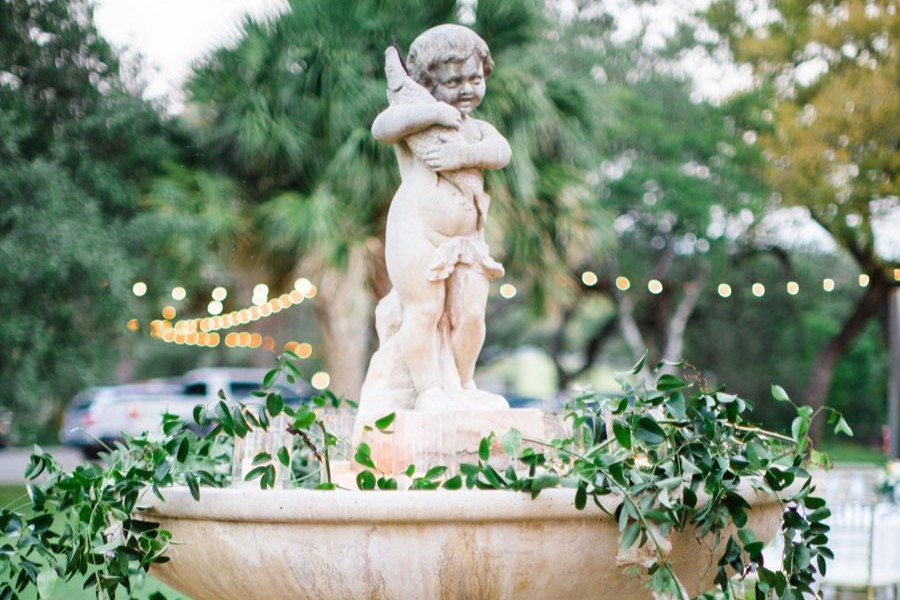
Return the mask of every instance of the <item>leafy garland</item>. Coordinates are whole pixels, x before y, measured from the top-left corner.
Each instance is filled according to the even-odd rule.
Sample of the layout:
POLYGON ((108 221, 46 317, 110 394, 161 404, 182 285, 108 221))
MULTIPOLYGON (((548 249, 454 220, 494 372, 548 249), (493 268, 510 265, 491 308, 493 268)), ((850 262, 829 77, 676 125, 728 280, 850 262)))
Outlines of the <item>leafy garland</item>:
MULTIPOLYGON (((780 386, 771 388, 775 400, 792 404, 796 411, 789 437, 762 429, 745 420, 752 403, 708 384, 690 364, 659 364, 647 370, 643 360, 619 380, 624 393, 611 397, 589 392, 577 398, 566 413, 569 432, 551 441, 526 439, 514 429, 499 439, 505 455, 519 464, 498 470, 491 455, 493 435, 481 441, 478 463, 460 465, 458 474, 439 464, 418 475, 414 464, 401 474, 380 473, 366 444, 359 444, 353 460, 362 468, 355 479, 360 490, 433 489, 504 489, 537 495, 544 489, 563 486, 574 489, 575 508, 585 510, 589 501, 618 522, 620 554, 637 551, 648 558, 640 563, 655 594, 675 598, 688 598, 666 554, 668 533, 693 527, 701 537, 712 536, 716 547, 723 548, 715 581, 725 597, 738 597, 736 586, 751 584, 757 598, 801 599, 803 594, 818 595, 814 584, 833 554, 828 547, 825 500, 816 496, 805 462, 827 467, 827 457, 811 448, 808 436, 810 422, 825 410, 835 431, 853 435, 843 417, 828 407, 814 410, 794 404, 780 386), (776 496, 783 507, 782 537, 784 553, 778 569, 765 565, 762 543, 746 525, 751 507, 742 493, 747 486, 776 496), (616 508, 609 512, 601 498, 614 499, 616 508), (680 369, 685 379, 672 375, 680 369)), ((338 407, 343 400, 327 393, 297 407, 287 406, 274 384, 282 377, 292 384, 300 376, 296 355, 286 352, 266 376, 253 404, 228 402, 222 393, 213 407, 196 406, 191 424, 171 415, 164 416, 162 436, 145 434, 108 449, 102 464, 90 463, 65 473, 51 455, 36 447, 26 473, 28 498, 19 505, 0 509, 0 600, 15 600, 32 587, 40 598, 48 598, 58 578, 86 577, 85 587, 95 586, 98 599, 112 599, 120 587, 130 591, 151 565, 164 562, 173 537, 157 523, 137 518, 146 494, 151 493, 164 500, 163 488, 183 484, 198 501, 203 486, 221 487, 229 482, 233 442, 254 430, 267 430, 276 419, 286 419, 291 442, 274 453, 257 453, 246 480, 258 479, 262 489, 275 487, 277 469, 291 469, 297 482, 320 481, 316 489, 333 490, 329 456, 339 439, 326 429, 320 408, 338 407)), ((375 428, 387 433, 394 419, 394 413, 376 421, 375 428)))

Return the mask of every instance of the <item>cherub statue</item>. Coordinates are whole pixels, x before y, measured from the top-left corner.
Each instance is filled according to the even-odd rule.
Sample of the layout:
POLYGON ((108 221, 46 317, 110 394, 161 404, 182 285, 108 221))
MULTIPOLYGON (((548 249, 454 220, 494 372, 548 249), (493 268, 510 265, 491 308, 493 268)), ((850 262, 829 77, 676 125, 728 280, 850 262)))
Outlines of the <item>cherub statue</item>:
POLYGON ((485 310, 490 282, 503 274, 503 267, 491 258, 483 233, 490 199, 484 191, 482 170, 506 167, 511 155, 509 144, 490 124, 470 116, 484 98, 486 80, 494 66, 486 43, 470 29, 455 25, 440 25, 421 34, 410 46, 407 72, 395 46, 385 52, 389 107, 377 116, 371 128, 374 138, 394 145, 402 180, 389 209, 386 233, 386 265, 393 289, 376 308, 376 322, 381 348, 374 354, 361 395, 360 412, 371 415, 405 407, 429 410, 508 408, 504 398, 477 389, 473 380, 474 368, 485 338, 485 310))

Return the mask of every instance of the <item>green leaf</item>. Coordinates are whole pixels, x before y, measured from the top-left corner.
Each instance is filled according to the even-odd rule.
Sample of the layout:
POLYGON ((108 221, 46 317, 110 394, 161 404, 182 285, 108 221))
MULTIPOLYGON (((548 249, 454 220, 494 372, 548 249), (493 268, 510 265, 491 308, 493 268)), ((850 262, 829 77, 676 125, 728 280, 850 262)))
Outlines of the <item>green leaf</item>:
POLYGON ((272 369, 265 374, 262 384, 264 388, 268 389, 271 388, 279 374, 279 369, 272 369))
POLYGON ((805 417, 799 416, 794 418, 791 424, 791 428, 792 438, 799 444, 801 443, 809 429, 809 419, 805 417))
POLYGON ((777 385, 771 385, 771 393, 773 397, 776 401, 782 402, 789 401, 789 397, 786 391, 781 386, 777 385))
POLYGON ((267 395, 266 402, 266 408, 268 413, 273 417, 278 416, 282 412, 284 405, 283 397, 277 393, 271 393, 267 395))
POLYGON ((264 466, 259 466, 250 470, 244 477, 244 481, 251 481, 256 478, 261 476, 265 473, 266 467, 264 466))
POLYGON ((657 381, 656 387, 658 391, 663 392, 681 389, 689 387, 689 384, 674 375, 668 374, 663 374, 657 381))
POLYGON ((270 462, 272 458, 269 453, 263 451, 258 453, 254 456, 252 461, 252 465, 257 465, 270 462))
POLYGON ((190 449, 190 442, 187 437, 183 437, 177 451, 176 460, 180 463, 184 463, 187 459, 190 449))
POLYGON ((849 425, 842 415, 838 420, 836 425, 834 429, 834 433, 837 434, 843 433, 849 437, 853 437, 853 432, 849 425))
POLYGON ((192 414, 194 422, 199 426, 203 426, 205 420, 204 416, 205 408, 203 405, 199 404, 194 406, 192 414))
POLYGON ((371 457, 371 450, 368 444, 363 442, 359 444, 354 456, 354 461, 362 465, 371 469, 377 469, 371 457))
POLYGON ((635 542, 640 532, 640 528, 639 523, 635 521, 626 527, 622 535, 619 546, 621 550, 628 550, 635 542))
POLYGON ((282 447, 278 449, 277 454, 278 459, 281 464, 286 467, 290 466, 290 459, 291 461, 290 453, 286 447, 282 447))
POLYGON ((519 430, 512 428, 501 438, 502 447, 505 454, 510 457, 516 457, 519 453, 519 448, 521 447, 523 436, 519 430))
POLYGON ((389 428, 394 421, 396 416, 396 412, 393 412, 375 421, 375 427, 380 431, 385 432, 386 429, 389 428))
POLYGON ((644 355, 640 358, 638 362, 631 368, 629 372, 634 375, 640 372, 643 368, 648 355, 648 351, 645 351, 644 355))
POLYGON ((577 489, 575 497, 575 506, 577 510, 582 510, 585 508, 587 499, 587 490, 585 482, 580 482, 577 489))
POLYGON ((447 467, 442 465, 438 465, 428 469, 424 476, 424 479, 430 480, 438 477, 442 475, 447 471, 447 467))
POLYGON ((58 575, 55 569, 48 567, 44 567, 39 573, 36 580, 38 596, 41 599, 50 598, 53 590, 58 580, 58 575))
POLYGON ((458 474, 450 478, 445 481, 442 486, 444 489, 453 490, 459 490, 462 486, 462 477, 458 474))
POLYGON ((406 467, 405 474, 408 477, 412 477, 415 473, 415 464, 411 463, 406 467))
POLYGON ((485 461, 489 460, 490 453, 490 449, 491 441, 493 434, 489 435, 489 436, 482 438, 479 444, 479 449, 478 453, 480 460, 485 461))
POLYGON ((198 482, 194 475, 190 473, 185 473, 185 480, 188 487, 191 495, 195 501, 199 501, 200 497, 200 492, 198 482))
POLYGON ((620 419, 615 419, 613 422, 613 431, 616 441, 624 448, 631 451, 632 445, 631 432, 626 423, 620 419))
POLYGON ((638 421, 637 427, 634 435, 641 441, 649 445, 658 445, 665 441, 665 433, 652 416, 644 415, 638 421))

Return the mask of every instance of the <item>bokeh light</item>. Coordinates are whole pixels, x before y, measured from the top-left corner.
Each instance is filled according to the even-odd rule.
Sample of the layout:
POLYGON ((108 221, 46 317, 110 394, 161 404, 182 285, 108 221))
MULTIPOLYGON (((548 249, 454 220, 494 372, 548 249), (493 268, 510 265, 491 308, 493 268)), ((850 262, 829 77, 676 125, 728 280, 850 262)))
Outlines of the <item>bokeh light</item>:
POLYGON ((220 286, 215 288, 214 288, 211 294, 212 299, 220 302, 225 300, 227 296, 227 291, 225 287, 220 286))
POLYGON ((184 300, 187 294, 185 288, 180 286, 176 286, 178 287, 173 288, 171 292, 171 296, 174 300, 179 301, 184 300))
POLYGON ((327 388, 330 383, 330 375, 323 371, 316 372, 311 378, 310 382, 313 387, 319 390, 323 390, 327 388))
POLYGON ((754 283, 751 288, 752 294, 756 297, 760 297, 764 296, 765 292, 765 286, 761 283, 754 283))
POLYGON ((729 298, 732 294, 732 289, 730 285, 726 283, 721 283, 718 287, 718 294, 723 298, 729 298))
POLYGON ((581 277, 583 284, 590 287, 595 286, 598 282, 598 276, 592 271, 585 271, 581 277))
POLYGON ((658 294, 662 293, 663 289, 663 285, 660 281, 655 279, 651 279, 648 283, 648 290, 653 294, 658 294))
POLYGON ((165 319, 172 320, 176 315, 176 310, 173 306, 169 305, 162 308, 162 315, 165 319))
POLYGON ((504 284, 499 287, 499 292, 502 297, 506 299, 511 299, 517 294, 517 290, 515 286, 511 284, 504 284))
POLYGON ((799 292, 799 284, 795 281, 789 281, 786 286, 787 293, 791 295, 797 295, 799 292))
POLYGON ((827 278, 823 280, 823 288, 826 292, 830 292, 834 290, 835 288, 835 282, 832 278, 827 278))
POLYGON ((139 281, 134 283, 132 290, 133 294, 138 297, 143 297, 147 293, 148 289, 146 283, 139 281))
POLYGON ((631 288, 631 283, 628 277, 620 276, 615 279, 615 284, 618 289, 622 291, 626 291, 631 288))

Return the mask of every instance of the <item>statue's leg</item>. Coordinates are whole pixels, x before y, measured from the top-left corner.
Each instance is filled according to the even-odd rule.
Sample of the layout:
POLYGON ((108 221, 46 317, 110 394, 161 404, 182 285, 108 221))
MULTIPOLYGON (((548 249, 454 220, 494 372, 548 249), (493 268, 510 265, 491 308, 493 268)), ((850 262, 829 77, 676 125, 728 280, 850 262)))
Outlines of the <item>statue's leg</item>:
POLYGON ((439 362, 440 342, 438 324, 444 311, 446 292, 445 281, 429 282, 420 276, 417 284, 409 289, 399 281, 395 284, 403 309, 402 323, 395 334, 396 344, 408 369, 417 393, 421 394, 429 390, 443 387, 439 362))
POLYGON ((451 323, 451 344, 461 383, 464 389, 475 389, 473 378, 476 362, 483 345, 486 331, 485 322, 485 313, 490 281, 480 273, 466 266, 460 265, 450 278, 449 289, 450 296, 448 300, 451 323))

